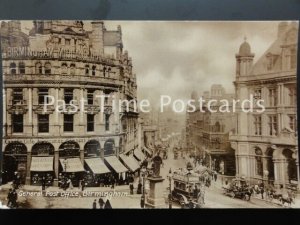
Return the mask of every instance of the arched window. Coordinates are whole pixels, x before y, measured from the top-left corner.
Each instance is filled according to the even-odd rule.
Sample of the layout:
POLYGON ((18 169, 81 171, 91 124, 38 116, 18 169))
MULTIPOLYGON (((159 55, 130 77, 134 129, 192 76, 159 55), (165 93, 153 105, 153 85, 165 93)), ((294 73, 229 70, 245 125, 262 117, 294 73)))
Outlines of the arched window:
POLYGON ((256 147, 255 149, 255 153, 256 167, 256 174, 260 176, 263 176, 263 170, 262 155, 262 150, 260 148, 256 147))
POLYGON ((221 132, 221 127, 219 122, 216 122, 215 125, 215 132, 221 132))
POLYGON ((45 156, 50 155, 54 155, 54 146, 51 144, 47 142, 39 142, 34 145, 33 144, 32 151, 32 155, 45 156))
POLYGON ((70 67, 70 73, 71 75, 75 75, 75 64, 71 64, 70 67))
POLYGON ((89 75, 89 65, 85 65, 85 75, 89 75))
POLYGON ((61 67, 61 73, 63 74, 67 74, 67 64, 65 63, 63 63, 61 67))
POLYGON ((80 147, 78 143, 73 141, 67 141, 60 145, 59 150, 59 157, 76 157, 80 156, 80 147))
POLYGON ((42 74, 42 64, 38 62, 37 64, 36 62, 35 69, 35 73, 38 74, 42 74))
POLYGON ((87 157, 95 157, 100 156, 100 144, 99 142, 95 140, 90 140, 92 141, 89 141, 85 144, 84 149, 84 156, 87 157))
POLYGON ((92 67, 92 75, 95 76, 96 74, 96 66, 94 64, 92 67))
POLYGON ((297 155, 291 150, 289 149, 284 149, 282 153, 285 156, 287 165, 287 171, 289 182, 292 180, 298 181, 297 180, 297 170, 296 159, 297 155), (296 156, 294 156, 295 154, 296 156))
POLYGON ((25 75, 25 63, 24 62, 20 62, 19 65, 19 73, 23 75, 24 73, 25 75))
POLYGON ((46 75, 50 75, 51 73, 51 65, 48 61, 46 64, 45 62, 45 73, 46 75))
POLYGON ((10 63, 10 73, 13 75, 17 74, 16 73, 16 65, 13 61, 13 63, 10 63))

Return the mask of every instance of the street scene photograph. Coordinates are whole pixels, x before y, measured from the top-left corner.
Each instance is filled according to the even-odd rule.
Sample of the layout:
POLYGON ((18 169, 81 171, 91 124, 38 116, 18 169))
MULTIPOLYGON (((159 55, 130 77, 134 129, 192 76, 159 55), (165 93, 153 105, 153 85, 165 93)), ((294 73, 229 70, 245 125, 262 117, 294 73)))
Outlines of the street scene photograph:
POLYGON ((295 21, 136 21, 67 20, 1 20, 0 25, 0 57, 2 69, 2 129, 0 193, 0 209, 184 209, 219 208, 300 208, 300 187, 297 116, 297 65, 299 22, 295 21))

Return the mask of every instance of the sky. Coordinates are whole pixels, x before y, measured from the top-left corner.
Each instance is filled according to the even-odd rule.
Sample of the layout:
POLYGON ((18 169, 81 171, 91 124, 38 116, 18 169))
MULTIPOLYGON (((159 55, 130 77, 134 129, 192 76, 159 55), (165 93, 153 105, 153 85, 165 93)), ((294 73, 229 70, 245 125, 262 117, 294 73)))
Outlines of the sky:
MULTIPOLYGON (((235 55, 238 51, 245 38, 250 45, 252 51, 255 55, 254 62, 263 54, 276 38, 277 34, 277 28, 279 21, 258 22, 250 21, 246 22, 196 21, 104 21, 105 25, 108 30, 113 30, 117 29, 117 25, 121 25, 124 50, 128 50, 129 54, 132 58, 133 62, 133 69, 136 74, 138 89, 138 99, 149 99, 153 105, 159 101, 161 95, 171 95, 172 101, 178 99, 186 100, 191 98, 191 92, 195 91, 201 96, 203 92, 209 90, 212 84, 222 84, 228 93, 234 93, 234 89, 233 82, 235 78, 235 55)), ((25 22, 23 26, 27 26, 32 23, 25 22)))

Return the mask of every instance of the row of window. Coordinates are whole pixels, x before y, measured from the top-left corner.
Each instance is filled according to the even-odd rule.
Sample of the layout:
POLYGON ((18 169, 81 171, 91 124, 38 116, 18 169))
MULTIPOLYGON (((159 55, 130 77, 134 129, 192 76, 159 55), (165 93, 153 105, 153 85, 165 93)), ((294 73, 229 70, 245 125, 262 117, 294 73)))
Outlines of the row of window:
MULTIPOLYGON (((24 62, 20 62, 17 67, 17 63, 12 62, 11 64, 10 62, 10 74, 14 75, 17 74, 17 68, 19 73, 19 74, 24 75, 25 73, 25 64, 24 62)), ((61 74, 68 74, 68 68, 69 70, 69 74, 71 75, 75 75, 76 73, 76 65, 72 62, 69 67, 67 63, 62 63, 61 68, 61 74)), ((90 75, 90 71, 91 71, 91 75, 94 76, 96 75, 96 65, 94 65, 90 67, 90 65, 86 64, 85 67, 85 75, 90 75)), ((47 61, 44 65, 44 74, 46 75, 50 75, 51 73, 51 63, 47 61)), ((43 74, 43 68, 42 64, 39 62, 35 64, 35 74, 43 74)), ((106 77, 106 75, 110 73, 112 69, 108 66, 104 66, 103 69, 103 76, 106 77)))
MULTIPOLYGON (((274 87, 268 89, 268 106, 272 107, 277 106, 278 102, 278 96, 277 89, 274 87)), ((289 87, 291 88, 288 88, 288 104, 291 105, 296 105, 297 103, 297 92, 296 88, 292 87, 289 87)), ((254 92, 254 97, 257 101, 258 100, 262 99, 262 89, 255 89, 254 92)))
MULTIPOLYGON (((12 132, 15 133, 23 133, 24 129, 24 116, 21 114, 13 114, 12 117, 12 132)), ((50 125, 49 116, 48 114, 44 115, 39 114, 41 115, 38 115, 38 132, 41 133, 49 133, 49 129, 50 125)), ((73 132, 74 130, 74 115, 72 115, 64 114, 64 124, 63 128, 64 132, 73 132)), ((87 118, 86 131, 89 132, 93 132, 95 129, 95 125, 94 127, 95 121, 95 115, 89 114, 87 114, 87 118)), ((109 120, 110 115, 106 114, 105 115, 105 131, 109 131, 110 127, 109 120)))
MULTIPOLYGON (((17 104, 23 101, 23 90, 20 88, 15 88, 14 90, 13 88, 12 99, 12 104, 17 104)), ((48 98, 45 98, 45 96, 49 95, 49 89, 47 88, 39 88, 38 91, 38 104, 43 104, 48 103, 48 98)), ((74 89, 70 88, 66 88, 65 90, 64 88, 64 100, 66 104, 70 104, 70 103, 74 98, 74 89)), ((94 103, 94 94, 95 90, 93 89, 88 89, 87 92, 87 104, 89 105, 93 105, 94 103)), ((104 103, 107 104, 108 104, 108 97, 105 97, 104 99, 104 103)))
MULTIPOLYGON (((269 115, 268 118, 268 124, 267 122, 268 130, 268 135, 273 136, 279 135, 278 134, 278 117, 275 115, 269 115)), ((255 115, 254 118, 254 135, 262 135, 262 116, 260 115, 255 115)), ((289 127, 292 131, 296 131, 297 128, 296 117, 295 115, 288 115, 289 121, 289 127)))

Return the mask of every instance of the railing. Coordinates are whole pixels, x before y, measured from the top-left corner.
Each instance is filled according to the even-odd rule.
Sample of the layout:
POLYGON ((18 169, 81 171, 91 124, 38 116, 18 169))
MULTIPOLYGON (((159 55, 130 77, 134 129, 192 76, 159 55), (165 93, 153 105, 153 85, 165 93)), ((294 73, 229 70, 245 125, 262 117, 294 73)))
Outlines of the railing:
POLYGON ((62 82, 69 81, 87 82, 92 82, 104 84, 111 84, 115 85, 120 86, 122 85, 122 81, 112 78, 107 78, 95 76, 77 75, 70 75, 54 74, 48 75, 30 74, 22 75, 18 74, 14 75, 10 74, 5 74, 4 77, 4 81, 21 81, 19 80, 26 81, 39 81, 37 80, 44 81, 50 81, 53 83, 58 83, 62 82))

